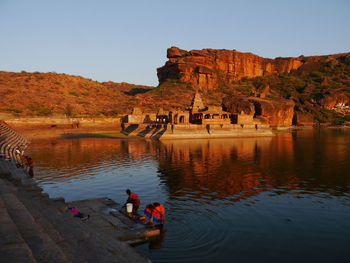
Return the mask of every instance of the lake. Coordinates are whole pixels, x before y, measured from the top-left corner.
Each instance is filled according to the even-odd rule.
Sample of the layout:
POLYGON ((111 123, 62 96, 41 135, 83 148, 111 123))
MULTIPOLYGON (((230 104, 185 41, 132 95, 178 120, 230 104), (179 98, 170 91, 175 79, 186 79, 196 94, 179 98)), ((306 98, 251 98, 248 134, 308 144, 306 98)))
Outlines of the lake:
POLYGON ((157 141, 133 139, 96 139, 92 138, 34 141, 27 151, 35 161, 35 179, 50 197, 64 197, 67 201, 106 196, 124 204, 126 198, 125 189, 129 188, 141 196, 141 208, 151 202, 162 202, 167 210, 165 231, 161 238, 137 247, 139 251, 155 262, 345 262, 350 261, 350 129, 330 128, 326 129, 308 129, 276 134, 272 137, 198 140, 171 140, 157 141))

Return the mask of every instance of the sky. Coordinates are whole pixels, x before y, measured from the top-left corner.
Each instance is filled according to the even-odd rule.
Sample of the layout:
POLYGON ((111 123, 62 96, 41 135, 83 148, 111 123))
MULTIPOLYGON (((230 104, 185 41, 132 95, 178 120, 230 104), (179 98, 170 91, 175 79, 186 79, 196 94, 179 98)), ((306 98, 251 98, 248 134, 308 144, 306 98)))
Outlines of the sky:
POLYGON ((243 52, 251 52, 260 56, 269 58, 306 55, 321 55, 350 52, 350 0, 210 0, 127 0, 0 0, 0 71, 55 72, 81 76, 99 81, 112 81, 155 86, 158 85, 157 68, 163 66, 167 60, 166 55, 167 48, 174 46, 187 50, 208 48, 221 49, 233 49, 243 52))

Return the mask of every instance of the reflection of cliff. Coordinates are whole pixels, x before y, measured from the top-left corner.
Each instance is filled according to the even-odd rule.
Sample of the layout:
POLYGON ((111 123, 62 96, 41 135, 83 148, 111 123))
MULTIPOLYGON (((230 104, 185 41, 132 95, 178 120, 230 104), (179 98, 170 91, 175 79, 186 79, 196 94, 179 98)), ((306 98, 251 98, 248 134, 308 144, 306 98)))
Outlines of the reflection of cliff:
POLYGON ((294 146, 293 169, 301 181, 302 187, 313 190, 329 192, 338 196, 342 189, 346 188, 348 193, 350 189, 350 173, 348 173, 350 156, 350 142, 349 138, 350 132, 348 129, 311 129, 307 130, 299 131, 293 135, 294 146))
MULTIPOLYGON (((266 190, 278 193, 294 190, 298 192, 308 190, 333 194, 350 193, 350 175, 346 172, 349 168, 350 152, 350 129, 331 129, 321 130, 313 129, 311 130, 300 130, 296 132, 279 134, 273 137, 197 140, 169 140, 159 141, 100 139, 87 139, 61 140, 39 143, 35 142, 28 150, 34 161, 35 169, 42 170, 36 178, 49 181, 55 178, 62 180, 79 177, 104 175, 109 172, 114 173, 134 173, 136 168, 146 175, 155 175, 144 169, 143 163, 147 162, 148 167, 159 167, 158 174, 161 186, 166 188, 169 193, 170 198, 174 198, 189 195, 203 199, 210 198, 225 198, 234 199, 251 196, 266 190)), ((147 181, 146 184, 155 182, 147 181)))
POLYGON ((199 190, 202 194, 213 193, 225 196, 239 194, 261 186, 263 179, 271 184, 273 180, 271 176, 263 174, 263 168, 269 165, 270 156, 269 151, 273 138, 247 138, 245 139, 223 140, 162 141, 161 145, 160 160, 160 170, 162 179, 166 182, 170 192, 174 194, 177 190, 184 189, 191 189, 196 192, 199 190))
POLYGON ((160 151, 160 177, 166 185, 172 197, 192 193, 198 197, 211 196, 217 198, 242 198, 254 195, 260 191, 271 190, 277 194, 296 189, 299 193, 306 191, 326 192, 330 194, 339 194, 339 190, 350 185, 350 176, 345 174, 341 167, 344 167, 350 158, 350 148, 349 131, 343 130, 305 130, 292 133, 280 134, 272 138, 260 138, 221 140, 162 141, 160 151))

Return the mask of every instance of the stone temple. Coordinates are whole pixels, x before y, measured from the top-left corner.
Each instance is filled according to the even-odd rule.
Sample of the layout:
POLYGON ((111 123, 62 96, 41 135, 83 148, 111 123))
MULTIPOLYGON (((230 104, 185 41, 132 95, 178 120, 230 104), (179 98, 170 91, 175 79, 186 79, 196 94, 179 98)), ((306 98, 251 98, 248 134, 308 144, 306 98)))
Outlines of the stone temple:
POLYGON ((140 108, 135 107, 131 114, 124 116, 122 123, 122 132, 127 135, 134 135, 149 138, 161 139, 172 138, 202 138, 225 137, 259 136, 264 135, 272 135, 271 129, 269 125, 263 124, 258 119, 254 118, 254 112, 248 114, 243 111, 236 113, 225 111, 222 106, 210 105, 206 106, 203 101, 201 95, 197 92, 194 96, 191 104, 187 110, 174 110, 166 111, 161 108, 156 112, 143 112, 140 108))

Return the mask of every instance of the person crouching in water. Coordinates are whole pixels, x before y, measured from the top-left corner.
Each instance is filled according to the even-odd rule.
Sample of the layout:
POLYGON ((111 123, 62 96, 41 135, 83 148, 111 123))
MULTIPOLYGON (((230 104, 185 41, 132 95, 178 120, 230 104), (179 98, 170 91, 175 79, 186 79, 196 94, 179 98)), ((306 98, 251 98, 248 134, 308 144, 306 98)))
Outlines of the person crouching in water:
POLYGON ((154 207, 152 211, 153 223, 155 226, 159 226, 162 227, 165 221, 165 207, 161 204, 157 202, 156 202, 152 204, 154 207))
POLYGON ((144 211, 144 216, 140 217, 139 220, 142 220, 143 223, 153 225, 157 227, 163 227, 163 225, 165 221, 165 209, 163 205, 159 203, 155 202, 155 203, 147 205, 144 211))
POLYGON ((154 207, 153 204, 148 204, 145 209, 144 212, 144 216, 138 218, 140 221, 141 219, 143 223, 147 223, 152 222, 152 215, 154 207))
MULTIPOLYGON (((126 202, 127 203, 132 203, 133 205, 133 214, 136 214, 140 205, 140 200, 139 196, 135 193, 131 192, 131 190, 129 189, 127 189, 126 192, 128 194, 128 198, 126 202)), ((126 205, 127 204, 123 205, 126 206, 126 205)))

